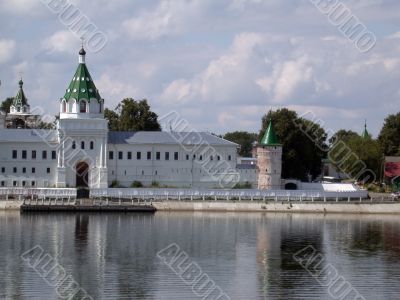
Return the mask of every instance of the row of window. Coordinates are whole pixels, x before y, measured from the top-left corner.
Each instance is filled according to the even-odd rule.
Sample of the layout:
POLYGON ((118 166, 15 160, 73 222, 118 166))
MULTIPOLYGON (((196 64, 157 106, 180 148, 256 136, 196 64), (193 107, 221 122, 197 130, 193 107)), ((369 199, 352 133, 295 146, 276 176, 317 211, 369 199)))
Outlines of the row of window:
MULTIPOLYGON (((203 160, 203 155, 193 155, 192 159, 194 160, 197 159, 201 161, 203 160)), ((169 161, 170 159, 170 152, 164 152, 164 160, 169 161)), ((118 153, 118 160, 123 160, 124 158, 124 152, 120 151, 118 153)), ((176 161, 180 160, 179 159, 179 152, 174 152, 173 155, 173 159, 176 161)), ((141 160, 142 158, 142 152, 136 152, 136 160, 141 160)), ((152 160, 152 152, 148 151, 146 155, 147 160, 152 160)), ((113 151, 109 151, 109 160, 114 160, 114 153, 113 151)), ((157 160, 161 160, 161 152, 156 152, 155 159, 157 160)), ((128 160, 132 160, 132 152, 127 152, 126 157, 128 160)), ((186 153, 186 160, 190 160, 190 155, 186 153)), ((219 155, 215 158, 219 161, 222 159, 219 155)), ((232 160, 232 156, 230 155, 229 154, 228 159, 230 161, 232 160)), ((210 160, 212 161, 214 160, 214 156, 210 156, 210 160)))
MULTIPOLYGON (((28 151, 26 150, 22 150, 21 153, 21 158, 24 159, 28 159, 28 151)), ((37 152, 36 150, 32 150, 31 153, 30 158, 34 160, 37 158, 37 152)), ((14 159, 18 159, 18 151, 16 150, 12 150, 12 158, 14 159)), ((43 150, 42 153, 42 159, 45 160, 48 158, 48 152, 45 150, 43 150)), ((51 159, 56 160, 57 158, 56 151, 51 151, 51 159)))
MULTIPOLYGON (((26 174, 27 173, 27 169, 28 168, 24 167, 21 169, 23 174, 26 174)), ((33 167, 31 169, 31 174, 36 174, 36 169, 37 168, 33 167)), ((18 173, 18 169, 17 167, 13 167, 13 172, 14 174, 18 173)), ((1 173, 6 173, 6 169, 5 167, 1 167, 1 173)), ((50 174, 51 172, 51 168, 47 167, 46 170, 47 174, 50 174)))
MULTIPOLYGON (((88 109, 89 107, 89 106, 85 100, 81 100, 79 104, 79 112, 82 113, 89 113, 88 109)), ((73 106, 68 106, 66 102, 64 100, 62 103, 62 112, 64 113, 71 112, 72 114, 73 106)), ((99 113, 102 113, 103 111, 103 103, 100 102, 99 105, 99 113)))
MULTIPOLYGON (((21 184, 22 187, 28 186, 29 182, 25 181, 22 181, 21 184)), ((18 181, 13 181, 12 184, 13 187, 18 187, 19 185, 18 186, 18 181)), ((31 187, 35 187, 36 186, 36 182, 35 181, 31 181, 30 184, 31 187)), ((5 181, 1 181, 1 187, 5 187, 6 186, 6 182, 5 181)))
MULTIPOLYGON (((93 150, 94 148, 94 143, 95 142, 91 141, 89 146, 90 150, 93 150)), ((80 145, 82 150, 85 150, 85 141, 81 141, 81 145, 80 145)), ((72 149, 76 149, 76 143, 74 140, 72 143, 72 149)))

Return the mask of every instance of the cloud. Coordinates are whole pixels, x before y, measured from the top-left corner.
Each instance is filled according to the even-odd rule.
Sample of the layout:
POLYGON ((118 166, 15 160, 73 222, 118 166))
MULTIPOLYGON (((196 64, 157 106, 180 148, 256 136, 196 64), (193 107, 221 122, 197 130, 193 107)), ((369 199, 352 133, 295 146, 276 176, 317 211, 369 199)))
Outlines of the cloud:
POLYGON ((163 36, 174 35, 179 33, 184 30, 182 22, 190 3, 183 0, 162 0, 154 10, 144 10, 139 15, 124 21, 123 24, 125 31, 131 38, 139 39, 155 40, 163 36))
POLYGON ((45 5, 40 2, 42 1, 34 0, 15 0, 11 1, 7 0, 0 0, 0 11, 5 12, 12 14, 19 15, 25 15, 36 16, 40 14, 39 12, 43 10, 44 6, 45 5))
POLYGON ((42 44, 42 45, 48 52, 69 53, 75 53, 77 52, 77 48, 79 44, 79 40, 71 31, 65 30, 61 30, 63 31, 58 31, 53 34, 49 37, 44 40, 42 44))
POLYGON ((239 86, 243 88, 243 83, 250 81, 248 75, 252 64, 251 61, 253 57, 252 53, 256 46, 263 43, 263 37, 256 33, 242 33, 236 36, 230 49, 227 53, 211 61, 208 65, 206 69, 202 71, 197 75, 190 79, 178 79, 169 84, 164 90, 161 96, 167 103, 186 103, 195 99, 203 101, 218 101, 222 102, 231 100, 232 94, 236 92, 236 87, 239 86))
POLYGON ((14 56, 16 48, 16 43, 14 40, 0 39, 0 63, 4 63, 8 61, 14 56))

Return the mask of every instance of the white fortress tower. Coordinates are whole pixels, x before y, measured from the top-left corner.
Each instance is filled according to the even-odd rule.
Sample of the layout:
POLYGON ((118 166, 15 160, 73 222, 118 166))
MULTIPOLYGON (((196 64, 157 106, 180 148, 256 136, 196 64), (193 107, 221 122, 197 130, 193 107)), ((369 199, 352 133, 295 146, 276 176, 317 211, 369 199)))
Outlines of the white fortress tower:
POLYGON ((258 188, 263 190, 268 189, 272 189, 277 190, 281 189, 282 156, 282 145, 278 141, 272 122, 271 120, 267 129, 261 141, 256 147, 257 166, 258 188))
POLYGON ((60 118, 58 124, 58 137, 60 145, 58 151, 58 168, 57 187, 108 188, 107 153, 108 123, 104 116, 104 101, 101 97, 92 79, 86 66, 85 59, 86 51, 82 48, 79 53, 79 65, 63 98, 60 99, 60 118))

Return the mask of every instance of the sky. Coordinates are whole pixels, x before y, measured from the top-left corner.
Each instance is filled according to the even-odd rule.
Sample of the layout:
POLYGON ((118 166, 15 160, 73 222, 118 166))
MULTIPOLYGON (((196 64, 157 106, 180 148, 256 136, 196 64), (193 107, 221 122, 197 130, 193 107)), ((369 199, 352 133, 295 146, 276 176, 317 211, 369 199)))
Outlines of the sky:
POLYGON ((377 40, 369 51, 361 51, 333 22, 333 15, 324 13, 314 4, 319 1, 334 2, 335 0, 111 0, 0 0, 0 99, 16 95, 20 73, 24 81, 24 89, 31 107, 40 107, 51 116, 58 113, 59 103, 77 67, 81 34, 73 28, 73 16, 66 23, 59 10, 68 4, 80 16, 85 18, 107 41, 101 49, 89 46, 87 33, 85 42, 87 66, 108 108, 114 108, 123 98, 148 99, 152 109, 161 117, 174 111, 190 124, 191 129, 222 134, 232 131, 259 132, 261 125, 261 118, 267 111, 285 107, 319 120, 326 130, 348 129, 361 133, 367 118, 369 131, 376 138, 386 117, 400 110, 400 0, 345 0, 341 2, 348 10, 377 40))

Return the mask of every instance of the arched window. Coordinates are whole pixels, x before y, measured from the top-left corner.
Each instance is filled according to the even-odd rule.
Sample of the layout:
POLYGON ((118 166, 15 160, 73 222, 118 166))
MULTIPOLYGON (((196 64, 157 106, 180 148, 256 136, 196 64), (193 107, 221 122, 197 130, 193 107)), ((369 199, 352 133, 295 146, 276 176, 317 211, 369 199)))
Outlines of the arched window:
POLYGON ((81 143, 81 149, 84 150, 85 148, 85 143, 83 140, 81 143))
POLYGON ((62 112, 65 113, 66 113, 67 109, 67 104, 64 100, 62 103, 62 112))
POLYGON ((72 143, 72 149, 76 149, 76 143, 74 140, 72 143))
POLYGON ((90 143, 90 149, 93 150, 94 148, 94 143, 92 140, 90 143))
POLYGON ((103 113, 103 104, 101 101, 99 104, 99 113, 103 113))
POLYGON ((86 101, 81 101, 80 104, 80 113, 86 113, 86 108, 87 106, 86 101))

